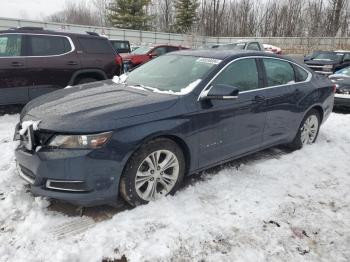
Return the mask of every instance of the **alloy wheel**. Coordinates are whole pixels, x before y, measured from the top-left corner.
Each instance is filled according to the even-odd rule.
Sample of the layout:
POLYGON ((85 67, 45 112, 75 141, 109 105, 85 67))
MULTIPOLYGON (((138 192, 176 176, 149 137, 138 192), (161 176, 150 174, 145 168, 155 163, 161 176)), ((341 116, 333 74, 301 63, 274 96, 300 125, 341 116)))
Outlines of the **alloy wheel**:
POLYGON ((313 115, 310 115, 305 121, 303 126, 301 129, 301 141, 303 145, 312 144, 315 140, 317 135, 319 124, 319 122, 317 116, 313 115))
POLYGON ((178 179, 179 175, 179 162, 175 154, 170 151, 166 150, 157 150, 146 157, 142 162, 137 171, 135 179, 135 185, 136 191, 139 197, 146 201, 150 201, 155 200, 170 193, 174 187, 178 179))

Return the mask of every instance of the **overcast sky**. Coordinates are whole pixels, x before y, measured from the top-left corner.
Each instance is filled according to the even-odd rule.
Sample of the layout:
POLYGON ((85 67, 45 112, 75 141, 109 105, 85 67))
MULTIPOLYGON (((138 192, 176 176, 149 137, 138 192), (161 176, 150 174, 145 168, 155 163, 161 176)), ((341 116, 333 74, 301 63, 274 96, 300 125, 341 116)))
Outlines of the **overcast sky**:
POLYGON ((64 0, 0 0, 0 17, 17 18, 40 20, 44 17, 62 9, 66 1, 64 0))

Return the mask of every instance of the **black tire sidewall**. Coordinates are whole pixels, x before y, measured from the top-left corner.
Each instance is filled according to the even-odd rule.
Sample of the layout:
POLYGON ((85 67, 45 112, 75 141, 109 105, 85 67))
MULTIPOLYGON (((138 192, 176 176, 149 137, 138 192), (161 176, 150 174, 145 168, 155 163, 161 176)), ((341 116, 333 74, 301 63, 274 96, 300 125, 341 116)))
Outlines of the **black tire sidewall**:
POLYGON ((173 195, 177 191, 181 184, 185 173, 185 162, 184 155, 180 147, 176 143, 169 139, 159 138, 161 139, 156 139, 149 142, 140 147, 132 156, 127 163, 123 171, 120 183, 120 192, 122 196, 130 205, 135 206, 148 203, 148 202, 139 197, 136 191, 135 184, 135 180, 137 171, 139 167, 146 157, 153 152, 159 150, 166 150, 170 151, 175 154, 178 160, 179 164, 179 174, 178 179, 173 188, 168 195, 173 195))
POLYGON ((317 140, 320 128, 321 122, 320 114, 319 113, 316 109, 312 109, 306 114, 298 130, 298 132, 292 144, 291 143, 292 148, 297 149, 301 149, 303 146, 301 139, 301 130, 305 123, 305 122, 311 115, 315 115, 317 117, 318 121, 318 128, 315 139, 314 138, 313 144, 317 140))

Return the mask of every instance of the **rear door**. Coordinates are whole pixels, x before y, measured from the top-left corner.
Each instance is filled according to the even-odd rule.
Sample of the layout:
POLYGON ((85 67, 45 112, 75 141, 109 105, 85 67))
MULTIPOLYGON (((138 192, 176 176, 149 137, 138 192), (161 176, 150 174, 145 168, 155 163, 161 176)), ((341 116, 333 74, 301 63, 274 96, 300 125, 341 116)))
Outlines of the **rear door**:
POLYGON ((30 77, 27 70, 26 59, 22 56, 23 52, 23 36, 20 34, 2 34, 0 37, 0 105, 15 104, 25 104, 28 100, 28 89, 32 83, 30 77))
POLYGON ((80 63, 75 51, 74 43, 67 36, 54 35, 28 34, 26 37, 28 59, 27 57, 27 65, 31 72, 33 87, 29 89, 29 98, 32 99, 43 94, 62 88, 68 85, 69 82, 75 71, 80 70, 80 63))
POLYGON ((291 135, 295 133, 299 125, 300 113, 298 110, 297 104, 300 99, 307 91, 308 87, 305 83, 308 77, 308 73, 303 69, 287 61, 276 58, 262 58, 261 60, 266 73, 265 84, 265 89, 266 109, 267 113, 263 139, 263 146, 277 144, 287 142, 291 135), (296 70, 299 68, 300 72, 296 70))

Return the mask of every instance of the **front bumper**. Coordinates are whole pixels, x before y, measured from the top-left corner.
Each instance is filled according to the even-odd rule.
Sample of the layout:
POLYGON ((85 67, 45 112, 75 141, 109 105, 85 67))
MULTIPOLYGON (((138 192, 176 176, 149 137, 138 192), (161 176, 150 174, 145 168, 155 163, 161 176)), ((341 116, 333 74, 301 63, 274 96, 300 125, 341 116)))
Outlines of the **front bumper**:
POLYGON ((82 206, 93 206, 106 204, 111 205, 115 205, 118 197, 118 188, 120 176, 122 172, 122 168, 119 162, 103 157, 108 152, 97 152, 89 150, 65 150, 61 149, 49 150, 39 150, 39 152, 29 152, 20 145, 15 151, 16 158, 20 175, 25 181, 31 185, 31 190, 34 195, 46 197, 50 199, 55 199, 82 206))
POLYGON ((335 94, 334 102, 334 106, 337 107, 349 107, 350 109, 350 93, 349 95, 347 94, 335 94))

